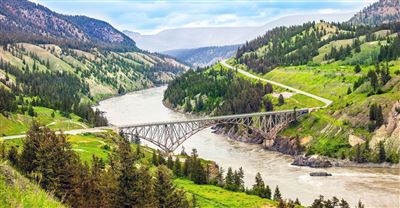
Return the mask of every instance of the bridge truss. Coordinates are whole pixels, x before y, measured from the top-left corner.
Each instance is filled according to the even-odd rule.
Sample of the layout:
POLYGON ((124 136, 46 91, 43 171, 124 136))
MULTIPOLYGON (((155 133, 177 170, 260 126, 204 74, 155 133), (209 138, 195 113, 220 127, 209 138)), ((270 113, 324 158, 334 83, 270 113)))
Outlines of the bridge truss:
POLYGON ((276 136, 278 132, 285 128, 288 124, 292 122, 302 115, 309 113, 310 109, 302 109, 298 110, 279 111, 244 114, 224 116, 211 117, 165 122, 146 123, 120 126, 119 129, 128 140, 133 141, 139 139, 143 139, 154 144, 166 152, 170 153, 177 149, 180 145, 190 137, 203 129, 214 126, 214 125, 223 124, 234 126, 242 126, 254 131, 263 136, 265 140, 273 140, 276 136))

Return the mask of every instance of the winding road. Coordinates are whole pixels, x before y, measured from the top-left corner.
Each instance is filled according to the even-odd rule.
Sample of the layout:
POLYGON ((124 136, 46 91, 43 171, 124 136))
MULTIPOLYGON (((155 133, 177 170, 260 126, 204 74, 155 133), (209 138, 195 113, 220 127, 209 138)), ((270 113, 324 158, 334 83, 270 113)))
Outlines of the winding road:
POLYGON ((226 67, 233 70, 237 70, 237 72, 250 78, 258 80, 265 82, 284 88, 293 92, 307 96, 325 103, 325 105, 321 107, 314 108, 310 108, 311 110, 314 109, 325 108, 332 104, 332 101, 328 99, 300 90, 283 84, 270 80, 262 78, 259 77, 249 72, 232 66, 225 62, 227 61, 226 59, 219 62, 226 67))
MULTIPOLYGON (((321 107, 311 108, 308 109, 310 110, 314 110, 322 108, 325 108, 332 104, 332 101, 328 99, 297 89, 277 82, 259 77, 246 71, 232 66, 225 62, 228 60, 223 60, 219 62, 224 66, 230 69, 235 70, 240 73, 250 78, 258 80, 272 84, 283 88, 291 91, 295 93, 301 94, 307 96, 325 103, 325 105, 321 107)), ((63 132, 65 134, 75 135, 76 134, 88 133, 103 132, 107 130, 116 130, 112 128, 114 127, 101 127, 97 128, 90 128, 78 129, 66 131, 63 132)), ((0 139, 6 140, 11 139, 23 138, 27 135, 24 134, 20 134, 22 135, 14 135, 10 136, 0 137, 0 139)), ((56 132, 58 134, 62 132, 57 132, 56 132)))

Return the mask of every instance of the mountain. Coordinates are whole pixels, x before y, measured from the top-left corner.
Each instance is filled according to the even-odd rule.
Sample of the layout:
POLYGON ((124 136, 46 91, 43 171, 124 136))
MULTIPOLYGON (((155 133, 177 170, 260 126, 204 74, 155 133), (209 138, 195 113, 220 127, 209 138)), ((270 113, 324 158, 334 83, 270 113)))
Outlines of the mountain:
MULTIPOLYGON (((9 134, 24 133, 28 128, 33 116, 43 122, 43 116, 50 115, 49 113, 59 111, 68 118, 71 113, 80 118, 75 121, 83 122, 89 126, 100 126, 107 125, 107 120, 90 106, 104 98, 146 88, 152 87, 158 84, 165 84, 187 69, 187 67, 170 57, 160 54, 147 52, 137 48, 133 40, 107 23, 103 21, 84 16, 74 16, 62 15, 52 11, 45 7, 25 0, 0 0, 0 123, 7 123, 7 128, 0 128, 0 134, 4 135, 9 134), (5 116, 5 112, 15 116, 5 116)), ((51 116, 46 122, 54 123, 61 121, 58 116, 51 116)))
POLYGON ((84 16, 72 16, 59 14, 50 10, 42 5, 36 4, 26 0, 0 0, 0 34, 3 42, 10 42, 53 43, 60 45, 72 46, 81 48, 85 47, 88 48, 92 47, 105 48, 109 48, 121 50, 137 50, 135 42, 123 33, 117 30, 112 26, 106 22, 84 16))
POLYGON ((400 21, 400 0, 379 0, 379 1, 372 4, 356 14, 348 21, 351 23, 356 24, 375 25, 379 25, 385 23, 393 22, 397 22, 400 21))
POLYGON ((180 49, 161 52, 162 53, 173 57, 180 61, 181 61, 195 67, 203 67, 211 65, 221 60, 232 57, 236 51, 239 45, 232 45, 230 46, 220 46, 206 47, 191 49, 180 49))
POLYGON ((184 28, 168 29, 152 35, 142 35, 138 33, 125 30, 123 32, 132 38, 136 42, 138 47, 150 51, 158 51, 156 52, 180 49, 187 49, 214 46, 221 46, 242 44, 249 40, 251 40, 263 34, 270 29, 279 26, 288 26, 301 24, 308 21, 317 21, 321 20, 339 22, 348 20, 354 13, 344 13, 342 14, 318 14, 296 15, 283 17, 261 26, 251 27, 214 27, 192 28, 184 28))

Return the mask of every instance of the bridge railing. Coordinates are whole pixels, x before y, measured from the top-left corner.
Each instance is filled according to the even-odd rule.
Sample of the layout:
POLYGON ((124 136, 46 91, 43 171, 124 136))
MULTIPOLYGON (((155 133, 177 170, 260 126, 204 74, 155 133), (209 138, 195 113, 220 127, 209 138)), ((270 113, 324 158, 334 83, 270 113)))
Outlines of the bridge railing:
POLYGON ((264 112, 252 113, 244 114, 230 115, 220 116, 208 117, 192 119, 175 120, 171 121, 150 122, 144 123, 139 123, 135 124, 118 126, 120 128, 140 127, 144 126, 161 125, 165 125, 181 123, 188 123, 204 121, 222 120, 226 119, 241 118, 252 117, 268 115, 276 115, 283 114, 292 113, 295 111, 297 113, 302 114, 310 112, 310 108, 302 108, 304 109, 288 110, 276 111, 264 112))

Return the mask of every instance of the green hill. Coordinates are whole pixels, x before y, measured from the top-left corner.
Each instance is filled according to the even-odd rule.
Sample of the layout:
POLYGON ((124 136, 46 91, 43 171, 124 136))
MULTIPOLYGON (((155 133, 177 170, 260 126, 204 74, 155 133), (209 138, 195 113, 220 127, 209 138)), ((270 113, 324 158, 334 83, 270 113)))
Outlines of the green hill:
POLYGON ((41 207, 58 208, 65 207, 64 205, 48 193, 43 190, 37 185, 31 182, 26 178, 20 174, 13 168, 5 162, 0 162, 0 207, 4 208, 9 207, 41 207))
MULTIPOLYGON (((399 24, 383 25, 373 27, 321 22, 317 23, 311 22, 299 26, 281 27, 268 31, 265 35, 247 43, 238 49, 235 57, 227 62, 232 65, 266 79, 271 80, 332 100, 333 104, 327 108, 316 111, 305 117, 298 123, 292 125, 277 136, 289 139, 299 138, 307 154, 319 154, 362 162, 399 162, 399 147, 398 122, 400 91, 400 51, 399 24), (381 143, 385 146, 385 156, 379 157, 379 152, 382 152, 381 143)), ((259 90, 268 86, 264 83, 258 83, 238 73, 229 73, 218 64, 207 69, 187 73, 177 81, 170 84, 165 94, 165 101, 175 108, 202 113, 218 113, 226 114, 310 107, 324 106, 311 98, 290 94, 279 103, 277 95, 287 93, 287 90, 272 85, 273 90, 259 90), (229 84, 229 80, 246 79, 251 85, 241 85, 229 84)))

